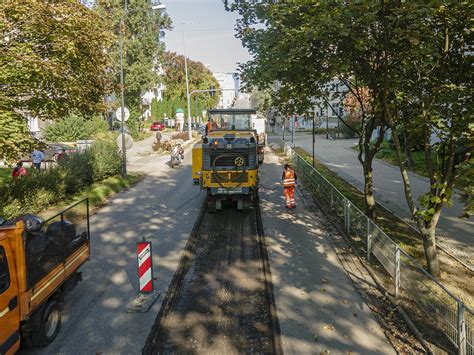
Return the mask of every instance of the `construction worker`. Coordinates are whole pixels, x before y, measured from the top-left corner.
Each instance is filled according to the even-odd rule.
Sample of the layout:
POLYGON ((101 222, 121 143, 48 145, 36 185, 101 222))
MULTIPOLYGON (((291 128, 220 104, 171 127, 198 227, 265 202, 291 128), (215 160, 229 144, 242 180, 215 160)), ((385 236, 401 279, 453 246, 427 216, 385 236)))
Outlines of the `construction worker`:
POLYGON ((284 164, 284 170, 282 175, 282 179, 284 188, 284 195, 286 203, 286 208, 288 209, 295 208, 296 206, 294 194, 296 179, 297 181, 297 176, 293 169, 292 170, 289 164, 284 164))

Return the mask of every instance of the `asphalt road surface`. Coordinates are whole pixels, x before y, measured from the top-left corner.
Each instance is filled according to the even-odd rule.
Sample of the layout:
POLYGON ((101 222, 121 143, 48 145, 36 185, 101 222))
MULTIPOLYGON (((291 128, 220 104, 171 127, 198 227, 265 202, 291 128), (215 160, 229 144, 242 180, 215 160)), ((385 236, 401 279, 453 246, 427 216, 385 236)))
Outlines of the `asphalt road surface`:
POLYGON ((195 232, 190 236, 188 252, 180 267, 180 272, 168 292, 164 312, 159 316, 145 348, 145 354, 165 354, 186 353, 205 354, 212 353, 229 354, 256 353, 277 354, 281 352, 271 287, 267 283, 270 277, 263 239, 261 221, 256 207, 247 213, 238 212, 235 206, 224 206, 224 210, 215 214, 209 214, 206 208, 203 212, 203 218, 198 220, 195 232))

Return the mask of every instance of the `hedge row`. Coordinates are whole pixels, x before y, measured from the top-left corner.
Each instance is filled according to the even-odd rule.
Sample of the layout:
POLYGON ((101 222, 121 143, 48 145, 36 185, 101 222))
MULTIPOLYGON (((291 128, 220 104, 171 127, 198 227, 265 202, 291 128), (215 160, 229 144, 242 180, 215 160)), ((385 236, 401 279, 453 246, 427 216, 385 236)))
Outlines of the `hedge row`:
POLYGON ((48 169, 38 171, 30 170, 30 175, 0 186, 0 216, 4 218, 9 219, 25 213, 37 213, 49 206, 67 198, 95 182, 119 173, 121 169, 121 157, 114 141, 95 141, 90 149, 84 152, 66 156, 60 160, 59 164, 48 169))

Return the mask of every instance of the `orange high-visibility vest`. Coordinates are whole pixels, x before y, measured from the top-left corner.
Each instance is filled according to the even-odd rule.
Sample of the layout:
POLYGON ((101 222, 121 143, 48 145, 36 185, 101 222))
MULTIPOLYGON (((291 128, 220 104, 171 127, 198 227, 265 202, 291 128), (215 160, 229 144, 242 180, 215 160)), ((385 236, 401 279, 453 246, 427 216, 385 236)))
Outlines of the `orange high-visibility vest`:
POLYGON ((295 174, 293 170, 289 169, 290 170, 285 170, 284 175, 283 183, 284 187, 294 187, 295 185, 295 174))

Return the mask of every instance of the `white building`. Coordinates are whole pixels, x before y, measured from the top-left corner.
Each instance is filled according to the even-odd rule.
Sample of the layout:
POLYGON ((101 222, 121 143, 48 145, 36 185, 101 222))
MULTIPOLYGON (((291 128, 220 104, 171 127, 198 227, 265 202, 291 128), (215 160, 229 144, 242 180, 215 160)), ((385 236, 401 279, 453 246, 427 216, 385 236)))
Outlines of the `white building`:
POLYGON ((233 106, 233 104, 237 97, 240 83, 240 81, 237 73, 212 73, 218 82, 221 89, 225 90, 221 92, 220 100, 218 104, 218 108, 229 108, 233 106))
POLYGON ((313 100, 315 105, 313 112, 316 112, 316 126, 326 128, 336 128, 340 123, 338 117, 343 117, 344 113, 343 102, 345 94, 348 92, 348 88, 337 79, 333 79, 327 86, 329 93, 329 98, 325 100, 321 98, 316 98, 313 100))
MULTIPOLYGON (((162 101, 163 99, 163 93, 165 89, 164 83, 160 83, 150 90, 146 91, 141 97, 141 101, 143 106, 144 106, 145 110, 142 116, 146 119, 150 117, 151 117, 151 104, 153 99, 156 99, 158 101, 162 101)), ((164 76, 164 72, 162 68, 160 66, 156 73, 160 76, 164 76)))

